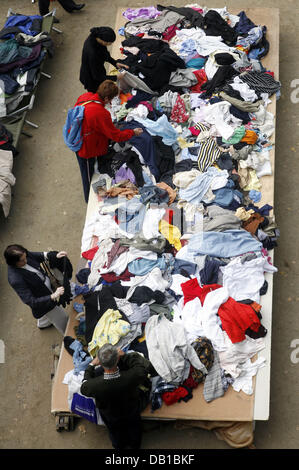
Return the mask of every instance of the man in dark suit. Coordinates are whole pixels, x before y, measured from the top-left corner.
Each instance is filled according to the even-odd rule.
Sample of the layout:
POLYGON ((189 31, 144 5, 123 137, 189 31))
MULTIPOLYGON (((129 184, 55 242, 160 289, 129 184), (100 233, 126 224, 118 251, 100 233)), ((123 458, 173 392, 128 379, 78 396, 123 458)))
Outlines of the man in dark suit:
MULTIPOLYGON (((66 311, 59 305, 60 299, 64 294, 64 287, 59 287, 53 292, 49 278, 41 268, 40 264, 47 259, 47 252, 30 252, 22 246, 16 244, 7 246, 4 252, 4 256, 8 265, 8 282, 24 303, 30 307, 33 315, 37 320, 37 325, 40 329, 49 326, 54 325, 60 333, 64 334, 68 319, 66 311)), ((63 251, 55 256, 59 259, 68 254, 63 251)))
POLYGON ((127 447, 137 449, 141 447, 142 429, 142 425, 140 413, 145 408, 149 401, 151 386, 150 377, 157 375, 157 373, 150 362, 137 352, 131 352, 126 354, 117 347, 107 343, 102 346, 98 351, 97 355, 87 367, 81 387, 81 393, 86 396, 95 398, 97 407, 105 424, 107 426, 112 444, 115 449, 123 449, 127 447), (102 366, 102 370, 98 374, 95 368, 98 364, 102 366))

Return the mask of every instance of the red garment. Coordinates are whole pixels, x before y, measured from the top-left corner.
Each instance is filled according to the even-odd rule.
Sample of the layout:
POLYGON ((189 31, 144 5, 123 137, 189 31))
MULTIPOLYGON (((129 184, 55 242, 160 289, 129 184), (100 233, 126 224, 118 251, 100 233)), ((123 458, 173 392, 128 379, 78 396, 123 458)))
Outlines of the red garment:
POLYGON ((194 278, 181 284, 182 292, 183 290, 184 300, 184 305, 188 302, 192 300, 197 297, 199 297, 199 298, 204 295, 204 299, 206 294, 215 289, 210 289, 211 285, 207 285, 202 287, 202 288, 199 286, 198 281, 196 278, 194 278))
POLYGON ((128 140, 134 136, 134 132, 132 129, 120 130, 115 127, 112 121, 110 113, 104 106, 104 102, 97 93, 88 92, 81 95, 76 102, 75 106, 90 100, 100 101, 102 103, 100 104, 92 102, 85 105, 84 118, 82 124, 83 143, 81 148, 78 152, 79 156, 87 159, 107 154, 109 139, 116 142, 122 142, 128 140))
POLYGON ((172 223, 174 212, 172 209, 165 209, 165 213, 163 217, 162 218, 162 219, 167 221, 169 224, 173 224, 172 223))
POLYGON ((127 267, 126 269, 123 273, 118 276, 113 272, 108 273, 104 274, 101 274, 101 278, 105 280, 107 282, 112 283, 118 281, 118 280, 129 281, 131 277, 135 277, 135 275, 130 273, 127 267))
POLYGON ((189 116, 186 112, 185 102, 184 101, 179 94, 170 115, 170 120, 175 122, 178 123, 182 123, 186 122, 189 118, 189 116))
POLYGON ((191 389, 197 388, 199 384, 199 382, 194 380, 193 375, 194 368, 191 364, 190 369, 190 370, 188 378, 183 382, 183 386, 188 387, 191 389))
POLYGON ((94 246, 94 247, 84 252, 82 252, 82 257, 84 257, 84 258, 89 260, 93 260, 95 254, 98 250, 99 247, 98 246, 94 246))
POLYGON ((182 387, 179 387, 174 390, 169 392, 164 392, 162 395, 162 399, 165 403, 167 405, 171 405, 179 401, 180 398, 183 398, 187 396, 188 394, 188 392, 186 388, 182 387))
MULTIPOLYGON (((232 343, 242 342, 246 337, 244 332, 249 328, 255 332, 258 332, 261 325, 259 318, 251 306, 247 304, 238 303, 230 296, 227 301, 220 306, 218 310, 218 314, 221 320, 222 327, 229 337, 232 343)), ((207 285, 200 287, 196 278, 194 278, 180 285, 184 295, 184 303, 192 300, 197 297, 200 299, 202 305, 204 306, 205 297, 210 292, 223 286, 216 284, 207 285)))
POLYGON ((193 72, 196 77, 198 81, 198 83, 190 88, 191 92, 195 93, 199 93, 202 92, 201 87, 208 79, 206 73, 204 69, 194 70, 193 72))
POLYGON ((168 41, 170 41, 176 34, 176 32, 179 28, 175 25, 170 25, 162 34, 162 36, 163 40, 168 41))
POLYGON ((194 126, 192 127, 187 128, 190 130, 192 134, 198 136, 200 133, 201 132, 200 129, 196 129, 194 126))

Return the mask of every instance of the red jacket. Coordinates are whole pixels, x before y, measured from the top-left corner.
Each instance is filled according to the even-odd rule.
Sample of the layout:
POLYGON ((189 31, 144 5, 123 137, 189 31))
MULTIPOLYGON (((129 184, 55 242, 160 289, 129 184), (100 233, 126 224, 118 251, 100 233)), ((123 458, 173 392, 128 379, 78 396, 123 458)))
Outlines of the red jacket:
POLYGON ((98 101, 102 104, 94 103, 89 103, 85 105, 84 117, 82 125, 83 144, 81 148, 78 152, 79 156, 86 159, 107 154, 109 139, 116 142, 122 142, 128 140, 135 135, 133 129, 121 130, 117 129, 114 125, 111 118, 110 112, 104 107, 104 103, 97 93, 88 92, 81 95, 76 102, 75 106, 90 100, 98 101))

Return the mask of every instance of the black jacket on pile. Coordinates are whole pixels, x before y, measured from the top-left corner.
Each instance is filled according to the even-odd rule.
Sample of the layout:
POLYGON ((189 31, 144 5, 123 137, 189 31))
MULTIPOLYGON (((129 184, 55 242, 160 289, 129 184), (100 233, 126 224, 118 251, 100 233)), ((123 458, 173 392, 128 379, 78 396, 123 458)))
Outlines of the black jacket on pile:
POLYGON ((129 72, 137 76, 141 73, 144 75, 143 81, 154 91, 161 91, 165 85, 169 84, 171 73, 179 69, 185 69, 186 65, 183 59, 182 59, 169 47, 168 43, 161 40, 153 39, 144 39, 137 37, 130 37, 122 42, 122 47, 138 47, 140 51, 137 55, 130 54, 126 59, 121 61, 130 67, 129 72))
POLYGON ((236 31, 232 28, 229 25, 221 16, 218 12, 214 10, 210 10, 203 16, 197 11, 189 7, 184 7, 164 6, 158 4, 157 9, 161 11, 166 10, 170 10, 178 13, 186 18, 190 24, 190 27, 198 27, 204 30, 205 34, 208 36, 221 36, 225 43, 231 46, 235 45, 237 37, 236 31))
POLYGON ((51 269, 57 268, 63 275, 63 280, 62 284, 64 288, 64 294, 59 297, 58 305, 62 305, 64 307, 69 304, 72 298, 71 288, 70 281, 72 277, 73 269, 72 265, 68 257, 64 256, 61 258, 57 258, 58 251, 51 251, 47 253, 47 257, 49 261, 49 265, 51 269))
POLYGON ((80 73, 80 81, 88 92, 93 92, 94 94, 97 90, 99 85, 105 80, 107 76, 104 64, 107 62, 116 67, 116 60, 113 59, 110 54, 106 47, 99 44, 94 37, 90 34, 84 43, 82 54, 80 73))

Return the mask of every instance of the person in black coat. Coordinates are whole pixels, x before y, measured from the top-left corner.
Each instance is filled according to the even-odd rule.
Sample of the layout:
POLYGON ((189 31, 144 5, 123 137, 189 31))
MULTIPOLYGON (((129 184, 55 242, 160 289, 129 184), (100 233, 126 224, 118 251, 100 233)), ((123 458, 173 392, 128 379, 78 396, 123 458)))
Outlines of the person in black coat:
POLYGON ((141 445, 142 431, 142 426, 140 413, 143 411, 149 402, 151 386, 150 377, 158 375, 150 361, 137 352, 131 352, 126 354, 120 349, 113 345, 106 343, 98 350, 97 355, 90 363, 86 369, 80 391, 85 396, 95 398, 97 407, 104 422, 107 427, 112 444, 115 449, 124 449, 128 447, 132 449, 139 449, 141 445), (102 368, 95 369, 100 364, 102 368))
POLYGON ((30 307, 33 315, 37 320, 37 327, 43 328, 54 325, 60 333, 64 334, 69 316, 61 305, 61 300, 65 293, 65 287, 59 287, 53 292, 49 278, 39 264, 48 259, 48 255, 53 255, 57 260, 56 267, 61 266, 61 258, 67 257, 66 251, 56 252, 30 252, 21 245, 14 244, 7 247, 4 252, 4 256, 8 266, 8 282, 24 303, 30 307))
POLYGON ((80 73, 80 81, 88 92, 96 93, 97 90, 100 84, 107 79, 115 81, 117 80, 117 76, 113 75, 111 76, 107 75, 104 63, 107 62, 118 68, 124 68, 128 69, 128 67, 118 62, 112 58, 107 48, 110 45, 116 40, 116 35, 112 28, 108 27, 95 27, 90 30, 90 33, 84 43, 82 54, 80 73))
MULTIPOLYGON (((80 10, 86 5, 84 4, 77 4, 72 0, 57 0, 60 4, 68 13, 72 13, 73 11, 80 10)), ((43 16, 49 13, 49 10, 50 0, 39 0, 39 12, 41 16, 43 16)), ((54 21, 57 24, 59 21, 56 17, 54 21)))

